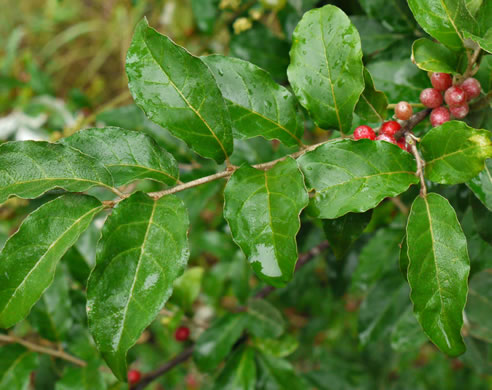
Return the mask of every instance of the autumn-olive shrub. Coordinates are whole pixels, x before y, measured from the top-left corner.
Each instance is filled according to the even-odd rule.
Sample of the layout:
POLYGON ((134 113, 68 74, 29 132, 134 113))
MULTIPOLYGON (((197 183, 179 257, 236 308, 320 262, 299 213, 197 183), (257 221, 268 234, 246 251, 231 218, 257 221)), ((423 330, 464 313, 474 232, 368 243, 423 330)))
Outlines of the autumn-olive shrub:
MULTIPOLYGON (((331 4, 305 13, 293 33, 287 87, 277 84, 265 70, 245 60, 221 55, 196 57, 142 21, 137 25, 125 64, 132 97, 148 118, 187 144, 198 155, 216 162, 219 167, 214 173, 182 183, 179 166, 174 156, 145 133, 116 127, 87 128, 55 143, 28 141, 7 142, 0 146, 0 204, 14 196, 32 200, 55 188, 66 191, 32 212, 5 244, 0 256, 0 328, 9 329, 25 318, 54 281, 58 263, 99 213, 107 214, 96 249, 96 263, 87 282, 87 314, 89 331, 101 356, 118 379, 135 385, 148 382, 191 356, 200 370, 211 373, 226 359, 214 389, 242 388, 308 389, 304 378, 296 376, 291 365, 283 358, 296 349, 292 342, 279 338, 286 328, 280 311, 263 299, 274 289, 288 286, 296 270, 329 245, 321 241, 299 252, 296 240, 303 217, 323 227, 334 254, 341 259, 370 222, 372 210, 389 197, 408 215, 404 235, 395 235, 400 244, 399 273, 383 280, 389 289, 373 296, 379 319, 372 320, 362 304, 360 341, 364 343, 379 330, 386 317, 395 314, 401 321, 400 332, 425 336, 444 354, 455 358, 466 351, 463 335, 475 335, 491 341, 489 333, 463 314, 469 289, 470 262, 466 238, 454 209, 445 196, 448 186, 465 183, 488 213, 492 210, 492 146, 490 129, 477 129, 468 114, 481 111, 490 117, 490 73, 486 85, 474 77, 491 50, 490 31, 492 13, 490 1, 479 2, 408 0, 409 7, 423 30, 433 38, 419 38, 413 45, 412 60, 426 79, 427 88, 416 88, 421 104, 404 95, 390 106, 384 93, 375 88, 370 67, 364 66, 360 34, 345 13, 331 4), (223 192, 223 213, 233 239, 240 248, 260 282, 268 285, 214 321, 198 338, 187 322, 175 323, 174 339, 188 346, 177 360, 156 373, 149 374, 127 369, 127 353, 161 311, 175 289, 181 291, 190 253, 189 243, 190 221, 186 204, 175 194, 221 179, 228 181, 223 192), (259 136, 278 141, 291 149, 291 153, 268 162, 233 165, 234 142, 259 136), (145 178, 163 184, 160 190, 148 193, 127 191, 129 184, 145 178), (305 120, 329 131, 321 143, 307 144, 305 120), (95 186, 107 190, 103 199, 87 193, 95 186), (414 196, 408 211, 398 195, 414 196)), ((397 263, 380 264, 377 252, 354 273, 354 280, 365 285, 397 263)), ((275 9, 286 2, 264 1, 263 6, 275 9)), ((486 281, 477 287, 483 293, 486 281)))

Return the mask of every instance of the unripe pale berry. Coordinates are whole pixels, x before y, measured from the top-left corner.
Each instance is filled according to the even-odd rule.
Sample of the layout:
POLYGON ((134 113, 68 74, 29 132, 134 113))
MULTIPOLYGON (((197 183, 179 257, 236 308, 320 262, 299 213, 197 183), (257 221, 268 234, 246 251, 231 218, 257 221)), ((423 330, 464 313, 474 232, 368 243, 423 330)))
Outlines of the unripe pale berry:
POLYGON ((353 135, 354 136, 354 140, 358 140, 364 138, 368 139, 375 140, 376 136, 374 131, 371 127, 364 125, 363 125, 356 128, 353 135))
POLYGON ((448 89, 448 88, 452 86, 452 78, 450 74, 444 73, 433 73, 431 76, 431 82, 434 88, 438 90, 439 91, 444 91, 448 89))
POLYGON ((440 107, 433 109, 430 115, 430 121, 433 127, 439 126, 444 123, 450 120, 450 114, 449 110, 445 107, 440 107))
POLYGON ((481 86, 478 80, 474 78, 468 78, 459 86, 465 91, 466 95, 468 101, 475 98, 479 96, 481 92, 481 86))
POLYGON ((401 125, 398 122, 394 121, 388 121, 383 123, 380 130, 380 134, 385 134, 391 136, 392 136, 401 129, 401 125))
POLYGON ((454 106, 458 106, 461 105, 466 102, 467 99, 465 91, 461 88, 457 86, 452 86, 446 90, 444 97, 445 101, 450 107, 454 106))
POLYGON ((458 119, 462 119, 462 118, 466 117, 469 112, 469 107, 467 103, 465 103, 463 104, 458 106, 454 106, 450 107, 450 111, 453 116, 458 119))
POLYGON ((395 114, 398 119, 403 120, 407 120, 411 117, 413 113, 413 108, 408 102, 402 101, 395 106, 395 114))
POLYGON ((131 384, 135 384, 139 382, 141 378, 141 372, 137 370, 129 370, 127 375, 128 381, 131 384))
POLYGON ((436 108, 442 105, 443 99, 441 94, 437 89, 431 88, 427 88, 423 90, 422 91, 420 95, 420 100, 422 104, 429 108, 436 108))
POLYGON ((397 144, 397 142, 395 138, 394 137, 387 134, 381 133, 383 134, 379 134, 376 138, 376 140, 380 140, 388 142, 395 144, 397 144))
POLYGON ((189 328, 185 326, 181 326, 176 330, 175 335, 175 339, 178 341, 185 341, 189 338, 190 332, 189 328))

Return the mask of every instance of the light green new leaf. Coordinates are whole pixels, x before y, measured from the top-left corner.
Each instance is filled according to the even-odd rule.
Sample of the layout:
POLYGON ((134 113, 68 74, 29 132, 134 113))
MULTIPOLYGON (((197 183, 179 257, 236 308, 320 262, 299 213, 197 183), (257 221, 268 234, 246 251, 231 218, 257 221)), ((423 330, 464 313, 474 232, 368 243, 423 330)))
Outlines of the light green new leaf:
POLYGON ((0 254, 0 328, 9 328, 27 316, 32 307, 50 285, 53 280, 57 263, 69 248, 76 242, 80 235, 89 225, 95 214, 103 209, 102 204, 96 199, 90 196, 71 194, 66 194, 44 204, 25 219, 17 232, 8 240, 0 254))
POLYGON ((425 198, 417 197, 412 206, 407 225, 407 235, 409 263, 407 276, 411 291, 411 299, 414 305, 414 312, 424 331, 431 341, 445 353, 451 356, 457 356, 465 352, 465 346, 460 332, 463 324, 463 311, 466 302, 468 287, 469 261, 466 238, 459 223, 454 210, 446 199, 435 193, 430 193, 425 198))
POLYGON ((37 368, 38 364, 38 359, 36 354, 17 344, 11 344, 0 347, 0 389, 10 390, 23 389, 27 389, 29 386, 31 372, 37 368))
POLYGON ((422 38, 415 41, 412 47, 412 57, 415 64, 421 69, 427 71, 447 73, 454 74, 458 71, 457 67, 459 56, 454 52, 448 48, 435 42, 425 38, 422 38))
POLYGON ((292 47, 290 52, 291 62, 288 68, 288 77, 294 91, 300 102, 308 111, 319 127, 328 129, 335 128, 344 133, 348 133, 350 129, 354 108, 364 88, 361 42, 358 32, 343 11, 332 5, 327 5, 321 8, 306 12, 294 31, 292 47))
POLYGON ((241 347, 231 355, 224 368, 215 382, 215 388, 226 390, 255 390, 256 386, 256 371, 255 352, 253 349, 246 347, 241 347))
POLYGON ((285 330, 285 321, 280 312, 276 307, 265 300, 259 299, 252 299, 247 306, 247 314, 248 318, 246 327, 248 331, 255 336, 261 338, 275 338, 280 336, 285 330))
POLYGON ((153 139, 141 132, 127 130, 116 127, 106 127, 104 128, 93 128, 80 131, 69 137, 62 140, 63 144, 68 145, 94 158, 106 166, 113 176, 116 186, 121 186, 138 179, 150 179, 165 183, 172 186, 177 182, 179 175, 177 162, 171 154, 159 147, 153 139))
POLYGON ((171 195, 155 200, 139 192, 117 204, 103 228, 101 238, 97 247, 97 263, 88 281, 87 304, 89 327, 99 350, 115 375, 121 380, 126 380, 126 355, 128 350, 137 340, 146 327, 151 323, 171 294, 174 281, 184 272, 189 256, 187 237, 188 221, 187 212, 181 200, 171 195))
POLYGON ((290 91, 276 83, 266 71, 248 62, 235 58, 227 57, 220 55, 212 55, 201 58, 209 66, 224 97, 228 106, 235 133, 242 138, 249 138, 261 136, 267 139, 278 139, 288 146, 300 145, 304 129, 302 117, 298 111, 296 100, 290 91))
POLYGON ((458 50, 463 48, 465 39, 462 33, 466 30, 471 31, 476 31, 476 22, 470 14, 465 4, 465 0, 407 0, 413 15, 422 28, 430 35, 445 45, 454 50, 458 50))
POLYGON ((217 320, 206 330, 201 334, 196 343, 193 352, 193 357, 200 370, 209 372, 215 369, 223 359, 227 357, 233 346, 240 337, 246 325, 246 316, 242 313, 228 313, 217 320))
POLYGON ((295 160, 288 158, 266 171, 256 169, 245 165, 238 169, 232 176, 227 184, 224 194, 225 198, 224 215, 229 224, 234 241, 239 245, 247 257, 258 277, 275 286, 284 286, 292 277, 297 259, 297 251, 296 236, 300 227, 299 215, 308 203, 308 196, 302 175, 295 160))
POLYGON ((212 74, 206 65, 183 48, 177 45, 167 37, 150 28, 145 18, 137 25, 132 42, 127 54, 126 69, 129 80, 129 88, 136 103, 152 121, 167 129, 175 136, 182 139, 194 150, 201 155, 221 163, 233 152, 233 142, 230 117, 224 100, 212 74))
POLYGON ((468 301, 466 307, 466 313, 469 323, 469 327, 468 327, 470 335, 492 344, 492 316, 490 315, 492 308, 492 269, 488 269, 475 274, 471 279, 469 289, 468 301))
POLYGON ((476 197, 492 212, 492 159, 488 159, 485 163, 485 167, 483 171, 466 183, 468 187, 472 190, 476 197))
POLYGON ((355 141, 346 139, 338 141, 329 142, 306 154, 299 158, 298 162, 304 174, 308 190, 315 192, 310 202, 309 210, 315 217, 331 219, 339 217, 349 212, 364 212, 377 206, 384 198, 398 195, 408 189, 410 185, 419 182, 415 174, 416 164, 412 156, 395 145, 384 141, 373 141, 365 139, 355 141))
POLYGON ((477 176, 484 168, 484 163, 486 159, 492 157, 492 149, 491 132, 484 130, 479 130, 471 128, 461 121, 451 121, 432 129, 423 137, 420 145, 423 158, 426 162, 425 171, 425 176, 432 181, 444 184, 456 184, 465 182, 477 176))
POLYGON ((383 92, 376 90, 371 75, 365 67, 364 72, 365 88, 355 108, 355 114, 369 122, 383 122, 387 116, 387 112, 388 100, 383 92))
POLYGON ((74 149, 67 146, 36 141, 17 141, 4 143, 0 147, 0 204, 6 201, 10 196, 15 195, 22 198, 35 198, 51 189, 59 187, 71 192, 81 192, 97 185, 109 188, 113 187, 113 180, 108 170, 100 163, 94 159, 74 149))

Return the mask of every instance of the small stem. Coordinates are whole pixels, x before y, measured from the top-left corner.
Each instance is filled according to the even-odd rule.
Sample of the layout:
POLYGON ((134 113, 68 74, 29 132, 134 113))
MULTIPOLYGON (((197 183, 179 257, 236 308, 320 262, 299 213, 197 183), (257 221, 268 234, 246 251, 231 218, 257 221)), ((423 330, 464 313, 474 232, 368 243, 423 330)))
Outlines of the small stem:
POLYGON ((425 198, 427 194, 427 190, 424 176, 424 172, 425 162, 420 155, 420 154, 416 146, 415 142, 411 137, 407 137, 406 140, 409 145, 410 145, 411 151, 411 152, 414 156, 416 160, 417 166, 416 176, 419 177, 421 186, 420 192, 420 196, 425 198))
POLYGON ((12 336, 0 334, 0 342, 7 343, 17 343, 25 347, 30 350, 62 359, 83 367, 88 364, 84 361, 79 359, 61 350, 57 350, 35 344, 31 342, 12 336))
MULTIPOLYGON (((421 103, 409 103, 411 107, 418 108, 424 108, 425 106, 421 103)), ((389 109, 393 109, 396 108, 397 103, 391 103, 393 104, 388 104, 387 108, 389 109)))
POLYGON ((409 208, 403 203, 399 197, 392 197, 394 198, 390 198, 391 202, 399 209, 402 214, 407 215, 409 214, 409 208))
POLYGON ((478 58, 481 52, 481 48, 477 47, 473 52, 471 55, 469 51, 467 51, 468 61, 467 69, 463 75, 462 79, 464 80, 476 73, 474 68, 478 58))

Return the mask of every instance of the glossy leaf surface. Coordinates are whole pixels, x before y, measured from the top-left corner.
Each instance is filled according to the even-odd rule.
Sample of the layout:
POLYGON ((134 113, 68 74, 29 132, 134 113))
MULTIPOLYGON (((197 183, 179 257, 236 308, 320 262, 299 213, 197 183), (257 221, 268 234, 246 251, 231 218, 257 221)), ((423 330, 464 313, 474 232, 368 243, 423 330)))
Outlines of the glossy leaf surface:
POLYGON ((229 353, 234 345, 241 335, 245 327, 246 321, 246 317, 242 314, 233 314, 229 313, 216 320, 208 329, 201 334, 196 343, 194 348, 193 357, 200 370, 205 371, 211 371, 216 368, 219 364, 229 353))
POLYGON ((425 38, 422 38, 415 41, 412 47, 412 55, 416 65, 421 69, 426 71, 439 72, 453 74, 457 72, 457 67, 458 57, 455 52, 440 44, 425 38))
POLYGON ((217 55, 212 55, 201 58, 209 66, 226 101, 228 106, 235 133, 242 138, 249 138, 260 136, 270 140, 277 139, 289 146, 294 146, 300 144, 304 128, 302 118, 297 109, 296 99, 287 89, 275 83, 268 73, 255 65, 239 59, 217 55))
POLYGON ((113 187, 113 180, 108 170, 100 163, 91 157, 87 156, 72 148, 66 146, 36 141, 17 141, 4 143, 0 147, 0 169, 2 173, 0 177, 0 204, 6 201, 10 196, 15 195, 22 198, 35 198, 51 189, 59 187, 72 192, 84 191, 96 185, 107 187, 113 187))
POLYGON ((126 69, 129 80, 129 88, 137 105, 142 108, 149 118, 183 140, 202 156, 214 159, 219 163, 223 162, 233 151, 231 123, 227 107, 213 76, 206 65, 198 58, 193 56, 183 48, 177 45, 168 38, 149 27, 146 19, 137 24, 132 43, 127 54, 126 69))
POLYGON ((479 173, 476 177, 472 178, 468 183, 467 181, 467 186, 472 190, 475 195, 491 212, 492 210, 492 159, 488 159, 485 163, 485 167, 483 171, 479 173))
POLYGON ((215 385, 219 389, 242 390, 255 390, 256 382, 256 372, 255 351, 252 349, 244 346, 233 353, 228 360, 224 368, 217 379, 215 385))
POLYGON ((126 380, 126 355, 128 350, 137 340, 145 328, 151 323, 171 294, 173 283, 183 272, 188 261, 189 253, 187 240, 188 220, 186 209, 179 199, 171 195, 155 200, 139 192, 117 204, 102 230, 102 235, 97 248, 97 264, 89 279, 87 294, 87 308, 90 330, 102 355, 116 376, 121 380, 126 380))
POLYGON ((321 128, 330 129, 335 128, 344 133, 348 133, 351 125, 353 110, 364 88, 361 42, 358 32, 349 19, 340 9, 332 5, 326 6, 306 12, 294 32, 292 49, 290 53, 291 61, 288 70, 288 77, 294 91, 300 102, 309 112, 311 116, 321 128))
POLYGON ((259 170, 245 165, 236 171, 229 180, 224 193, 225 197, 224 216, 229 224, 233 238, 246 255, 258 277, 275 286, 281 286, 288 282, 292 277, 297 259, 297 251, 296 236, 300 226, 299 214, 308 205, 308 197, 304 184, 303 178, 295 160, 288 158, 267 171, 259 170))
POLYGON ((451 121, 432 129, 423 137, 420 145, 423 158, 426 162, 425 171, 425 176, 432 181, 444 184, 454 184, 466 182, 479 174, 484 168, 484 163, 486 159, 492 157, 492 149, 491 132, 484 130, 479 130, 471 128, 461 121, 451 121), (447 142, 442 142, 444 138, 447 142))
POLYGON ((453 356, 461 355, 466 350, 460 331, 463 324, 463 311, 466 301, 468 286, 469 262, 466 238, 458 221, 454 210, 446 199, 435 193, 429 193, 426 198, 417 197, 412 206, 407 225, 407 234, 409 265, 408 270, 408 281, 411 288, 411 299, 414 305, 414 312, 424 331, 434 344, 447 354, 453 356))
POLYGON ((0 347, 0 389, 27 389, 29 386, 31 373, 38 365, 38 360, 36 354, 17 344, 11 344, 0 347))
POLYGON ((384 93, 375 89, 374 83, 368 70, 364 67, 364 74, 365 88, 355 108, 355 114, 369 122, 383 122, 387 116, 387 111, 388 101, 384 93))
POLYGON ((117 186, 121 186, 138 179, 150 179, 172 185, 177 182, 179 175, 177 163, 173 156, 158 146, 154 140, 145 134, 116 127, 106 127, 104 128, 94 128, 82 130, 67 138, 62 140, 62 143, 70 146, 94 158, 103 164, 111 173, 117 186))
POLYGON ((0 254, 0 328, 8 328, 27 316, 32 307, 50 285, 53 280, 57 263, 69 248, 76 242, 80 235, 88 226, 95 214, 102 210, 103 206, 97 199, 83 195, 68 194, 59 197, 43 205, 26 218, 17 232, 8 240, 0 254))
POLYGON ((349 212, 363 212, 373 208, 385 198, 391 196, 395 196, 403 192, 411 185, 419 181, 415 175, 416 164, 412 156, 395 145, 382 141, 374 141, 363 139, 358 141, 344 140, 329 142, 306 154, 299 158, 298 162, 305 177, 308 190, 314 191, 314 195, 311 199, 309 209, 312 214, 317 217, 330 219, 337 218, 349 212))

